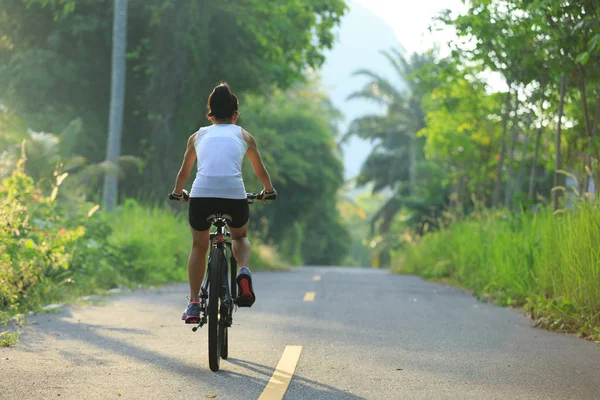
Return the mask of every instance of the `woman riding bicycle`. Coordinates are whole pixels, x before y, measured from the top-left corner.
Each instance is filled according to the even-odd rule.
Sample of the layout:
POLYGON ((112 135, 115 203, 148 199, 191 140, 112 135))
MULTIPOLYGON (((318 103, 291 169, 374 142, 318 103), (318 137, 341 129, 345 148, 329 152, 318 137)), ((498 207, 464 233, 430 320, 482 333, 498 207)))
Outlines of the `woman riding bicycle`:
POLYGON ((184 200, 183 188, 197 159, 197 174, 191 189, 189 203, 189 222, 192 235, 192 247, 188 262, 188 274, 190 290, 190 298, 187 309, 182 316, 182 320, 198 319, 200 313, 199 296, 200 289, 205 270, 206 254, 209 246, 210 224, 207 220, 208 215, 220 213, 230 215, 232 221, 228 224, 232 240, 232 251, 239 267, 237 278, 238 286, 238 304, 250 306, 254 303, 255 299, 249 267, 250 254, 250 243, 247 237, 249 218, 249 208, 241 170, 244 155, 247 155, 257 176, 264 185, 262 193, 264 199, 275 199, 276 194, 269 175, 264 165, 254 137, 235 123, 239 117, 238 106, 238 99, 226 83, 220 83, 209 96, 207 117, 213 125, 201 128, 189 137, 182 165, 177 175, 175 187, 171 195, 179 200, 184 200))

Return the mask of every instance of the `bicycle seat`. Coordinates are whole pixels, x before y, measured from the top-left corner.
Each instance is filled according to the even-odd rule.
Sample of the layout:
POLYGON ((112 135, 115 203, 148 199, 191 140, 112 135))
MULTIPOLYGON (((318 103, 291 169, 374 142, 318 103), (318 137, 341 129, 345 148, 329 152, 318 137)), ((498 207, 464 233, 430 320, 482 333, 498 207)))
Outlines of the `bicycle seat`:
POLYGON ((226 223, 228 224, 232 222, 232 218, 230 215, 217 213, 218 214, 211 214, 207 217, 206 221, 212 224, 217 225, 220 223, 226 223))

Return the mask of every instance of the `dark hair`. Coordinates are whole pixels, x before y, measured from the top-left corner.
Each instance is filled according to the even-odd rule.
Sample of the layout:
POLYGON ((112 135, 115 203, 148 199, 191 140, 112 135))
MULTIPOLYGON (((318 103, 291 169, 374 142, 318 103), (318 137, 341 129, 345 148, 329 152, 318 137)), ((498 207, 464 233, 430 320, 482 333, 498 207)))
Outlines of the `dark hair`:
POLYGON ((213 117, 218 120, 226 120, 231 119, 236 111, 238 111, 238 99, 236 95, 231 92, 229 85, 225 82, 222 82, 214 88, 208 98, 207 108, 208 110, 207 117, 213 117))

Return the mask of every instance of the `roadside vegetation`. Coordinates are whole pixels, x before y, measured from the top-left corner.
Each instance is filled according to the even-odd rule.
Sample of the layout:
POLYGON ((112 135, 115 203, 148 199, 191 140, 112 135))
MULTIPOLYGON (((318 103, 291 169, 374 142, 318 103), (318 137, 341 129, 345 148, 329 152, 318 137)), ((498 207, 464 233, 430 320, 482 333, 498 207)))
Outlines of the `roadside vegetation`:
POLYGON ((538 326, 575 333, 600 341, 600 254, 598 245, 600 222, 600 26, 598 4, 588 1, 508 0, 496 1, 468 0, 465 13, 443 12, 433 21, 432 28, 452 28, 459 38, 448 44, 452 51, 448 57, 439 57, 436 50, 410 55, 390 48, 382 53, 397 72, 396 76, 381 76, 376 71, 360 70, 355 73, 367 79, 364 88, 349 96, 369 99, 384 106, 384 113, 364 116, 353 121, 348 136, 360 136, 375 145, 357 180, 361 186, 371 185, 374 193, 391 193, 369 221, 375 227, 372 250, 382 263, 401 273, 415 273, 465 286, 481 297, 504 305, 523 306, 538 326), (491 73, 501 85, 490 86, 491 73))
POLYGON ((464 219, 425 236, 413 243, 407 244, 394 253, 392 267, 395 272, 421 275, 427 278, 458 284, 473 291, 480 299, 508 306, 522 307, 529 312, 536 325, 555 330, 575 333, 594 340, 600 340, 600 248, 600 212, 596 205, 581 202, 568 212, 554 214, 548 206, 535 213, 511 213, 504 211, 481 210, 472 214, 464 219))

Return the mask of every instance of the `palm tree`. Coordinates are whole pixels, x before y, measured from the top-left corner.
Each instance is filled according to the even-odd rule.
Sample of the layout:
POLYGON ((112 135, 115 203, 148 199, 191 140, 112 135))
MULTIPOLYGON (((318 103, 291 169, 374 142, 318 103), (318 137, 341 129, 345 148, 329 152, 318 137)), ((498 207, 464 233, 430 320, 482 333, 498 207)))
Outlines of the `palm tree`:
POLYGON ((137 157, 126 155, 119 156, 114 162, 88 163, 87 159, 79 155, 74 154, 74 145, 83 131, 82 121, 78 119, 73 120, 60 134, 37 132, 27 128, 26 124, 21 120, 15 117, 8 118, 8 114, 0 111, 0 120, 9 121, 9 125, 0 123, 0 142, 3 146, 3 150, 0 154, 0 181, 4 178, 10 176, 17 165, 22 161, 24 172, 31 177, 41 189, 51 190, 55 183, 57 175, 66 173, 65 177, 69 175, 64 184, 67 188, 66 192, 71 196, 83 198, 94 192, 99 183, 101 178, 108 174, 119 176, 128 171, 140 170, 143 166, 142 160, 137 157))
POLYGON ((345 138, 355 135, 376 144, 363 164, 356 183, 360 186, 371 182, 375 193, 389 188, 393 194, 376 214, 373 221, 383 220, 380 229, 381 234, 389 231, 391 220, 401 207, 417 195, 417 164, 422 155, 423 144, 421 139, 417 138, 417 133, 424 128, 424 112, 421 106, 423 91, 420 80, 413 75, 423 67, 434 62, 433 53, 413 53, 408 61, 398 49, 381 52, 392 65, 399 79, 398 85, 375 72, 365 69, 358 70, 352 75, 367 77, 368 81, 360 90, 351 94, 348 99, 365 99, 384 106, 386 113, 366 115, 352 121, 345 138))

